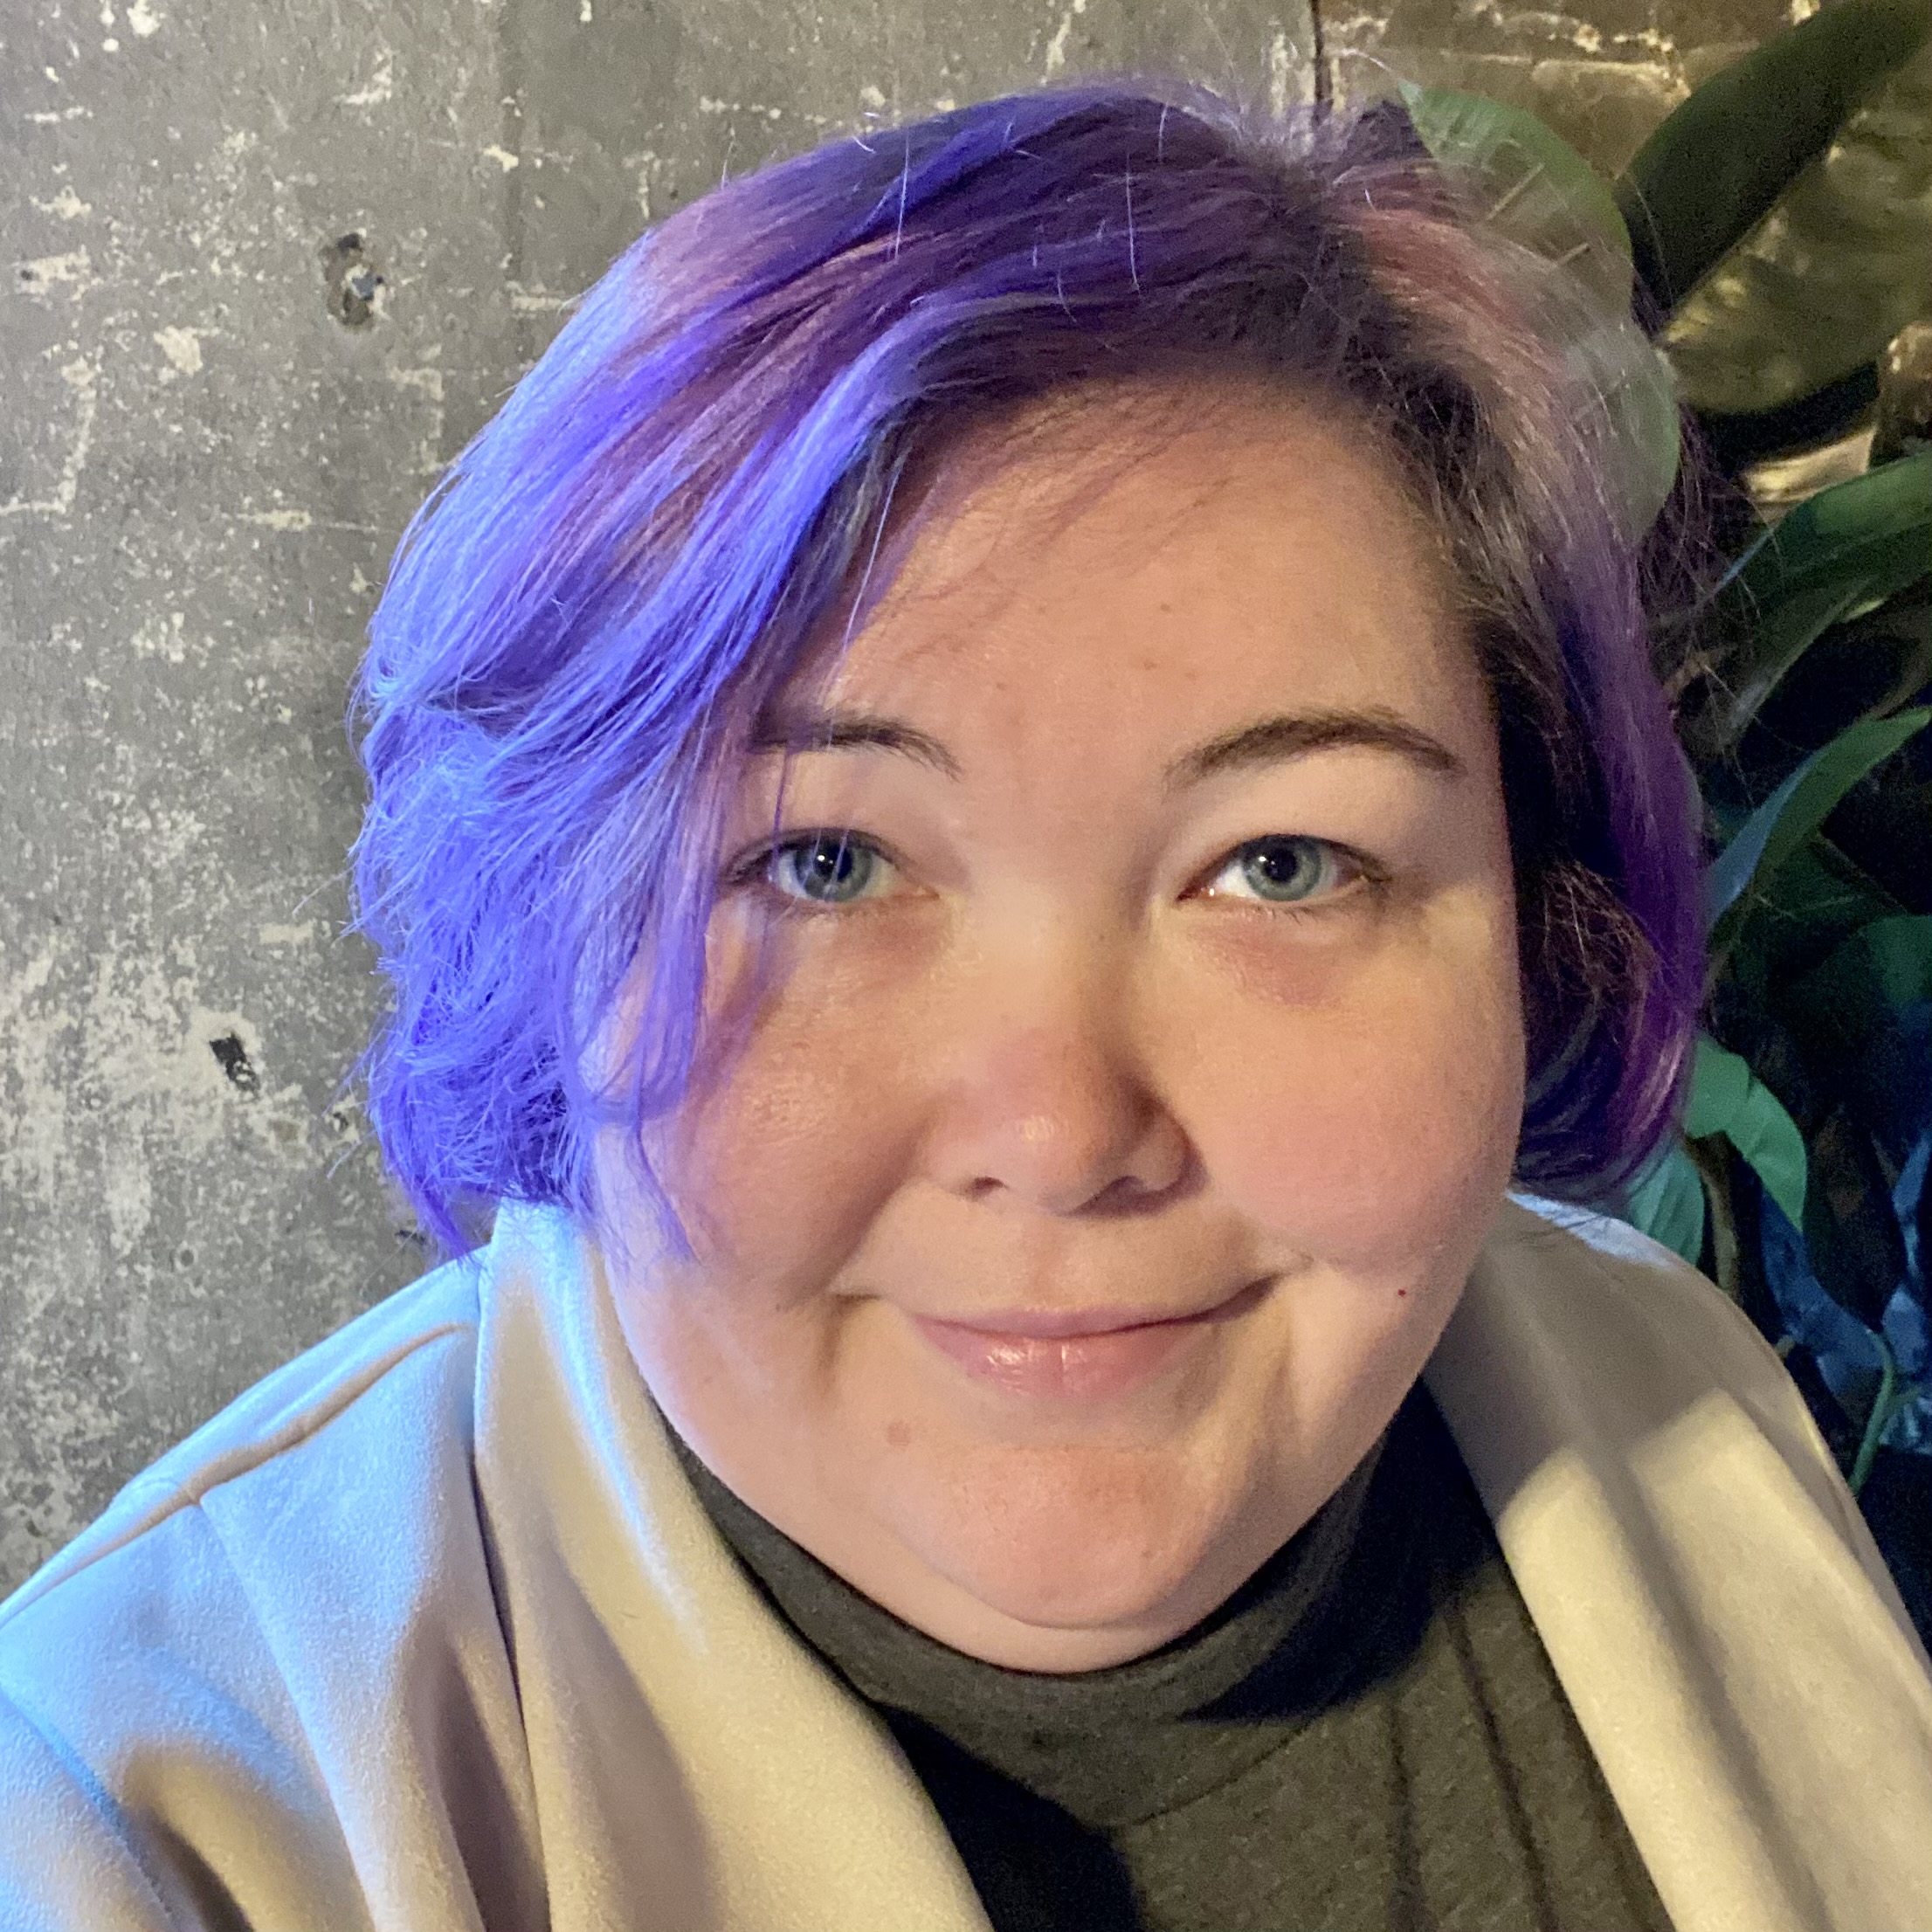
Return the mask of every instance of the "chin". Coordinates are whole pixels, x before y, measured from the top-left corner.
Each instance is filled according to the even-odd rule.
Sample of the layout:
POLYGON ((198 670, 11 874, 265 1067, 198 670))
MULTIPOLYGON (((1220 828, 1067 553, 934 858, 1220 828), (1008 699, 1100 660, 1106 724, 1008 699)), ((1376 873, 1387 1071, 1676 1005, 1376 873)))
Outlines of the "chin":
POLYGON ((1208 1615, 1287 1537, 1242 1539, 1227 1510, 1201 1499, 1175 1472, 1134 1455, 1061 1449, 1001 1453, 997 1468, 948 1481, 942 1500, 905 1497, 908 1537, 931 1570, 963 1594, 963 1618, 973 1627, 955 1634, 933 1632, 956 1646, 1018 1669, 1095 1668, 1157 1647, 1208 1615))

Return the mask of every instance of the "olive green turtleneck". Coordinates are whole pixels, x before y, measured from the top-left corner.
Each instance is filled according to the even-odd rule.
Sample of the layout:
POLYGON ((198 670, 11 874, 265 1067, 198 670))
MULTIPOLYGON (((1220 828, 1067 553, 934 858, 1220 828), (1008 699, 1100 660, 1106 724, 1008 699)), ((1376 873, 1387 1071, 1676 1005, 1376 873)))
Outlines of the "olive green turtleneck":
POLYGON ((1490 1522, 1427 1390, 1418 1382, 1379 1444, 1326 1506, 1218 1611, 1157 1653, 1113 1668, 1066 1675, 1014 1672, 970 1658, 916 1632, 862 1596, 742 1502, 678 1442, 680 1459, 719 1529, 783 1616, 887 1722, 940 1811, 999 1932, 1669 1932, 1669 1924, 1505 1565, 1490 1522))

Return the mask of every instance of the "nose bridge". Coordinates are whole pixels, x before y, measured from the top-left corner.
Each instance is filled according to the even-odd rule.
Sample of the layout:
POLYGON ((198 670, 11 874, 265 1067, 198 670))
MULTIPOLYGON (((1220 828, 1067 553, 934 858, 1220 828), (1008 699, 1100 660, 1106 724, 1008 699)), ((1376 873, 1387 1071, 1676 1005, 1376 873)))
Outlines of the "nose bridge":
POLYGON ((1185 1164, 1185 1140, 1168 1106, 1135 1023, 1135 958, 1131 948, 1092 928, 1035 921, 1015 926, 983 949, 955 983, 943 1029, 947 1039, 935 1158, 946 1185, 977 1194, 1000 1188, 1054 1211, 1067 1211, 1126 1182, 1137 1192, 1170 1187, 1185 1164))

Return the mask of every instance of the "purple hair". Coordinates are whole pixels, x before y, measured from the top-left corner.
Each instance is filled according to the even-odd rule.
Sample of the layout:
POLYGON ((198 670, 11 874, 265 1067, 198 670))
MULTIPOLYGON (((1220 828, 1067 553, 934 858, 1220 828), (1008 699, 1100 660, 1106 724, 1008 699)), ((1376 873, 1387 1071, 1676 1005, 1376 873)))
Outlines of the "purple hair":
MULTIPOLYGON (((1682 1100, 1702 974, 1696 794, 1649 655, 1644 548, 1620 532, 1604 477, 1601 404, 1569 370, 1546 317, 1577 294, 1570 277, 1488 231, 1395 107, 1279 115, 1183 83, 1137 77, 1052 86, 831 144, 721 186, 638 239, 583 298, 551 345, 418 508, 400 542, 355 693, 371 797, 352 864, 359 919, 394 987, 394 1011, 362 1059, 374 1131, 424 1226, 450 1252, 480 1239, 480 1211, 508 1198, 596 1212, 590 1145, 600 1125, 661 1120, 684 1094, 696 1055, 721 815, 751 728, 867 561, 901 479, 981 422, 1102 378, 1255 375, 1361 424, 1393 459, 1442 544, 1496 709, 1515 873, 1530 1083, 1515 1170, 1519 1184, 1558 1198, 1605 1204, 1660 1144, 1682 1100), (582 1059, 639 961, 648 961, 637 1045, 616 1087, 588 1086, 582 1059)), ((642 1152, 639 1179, 678 1245, 687 1237, 642 1152)))

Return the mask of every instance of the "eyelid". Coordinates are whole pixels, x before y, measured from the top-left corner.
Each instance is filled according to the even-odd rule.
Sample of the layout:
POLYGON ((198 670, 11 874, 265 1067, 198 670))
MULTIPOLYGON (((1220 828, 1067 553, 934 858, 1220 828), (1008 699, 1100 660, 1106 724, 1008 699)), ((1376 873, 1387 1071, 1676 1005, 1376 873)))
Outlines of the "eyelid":
POLYGON ((769 872, 779 853, 790 848, 837 838, 849 848, 865 849, 896 870, 900 869, 893 851, 880 841, 847 826, 803 826, 762 840, 728 864, 721 881, 726 890, 738 890, 749 887, 761 887, 786 910, 811 914, 848 913, 868 902, 861 900, 843 905, 821 903, 783 892, 771 883, 769 872))
POLYGON ((1303 900, 1270 901, 1262 898, 1206 891, 1205 896, 1273 914, 1312 915, 1360 895, 1362 892, 1378 893, 1391 882, 1389 869, 1370 855, 1342 841, 1305 833, 1268 833, 1239 842, 1218 859, 1203 876, 1210 880, 1219 876, 1252 848, 1276 840, 1315 845, 1338 859, 1344 869, 1354 875, 1333 889, 1303 900))
POLYGON ((854 848, 863 847, 890 861, 892 852, 880 841, 853 828, 831 825, 805 825, 762 838, 728 863, 724 873, 728 881, 754 875, 779 852, 795 845, 836 838, 854 848))

